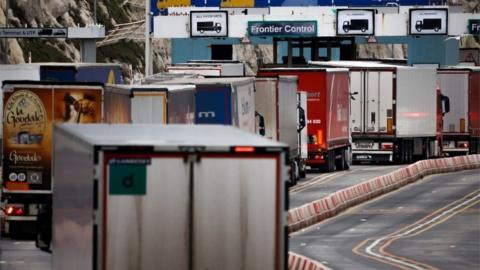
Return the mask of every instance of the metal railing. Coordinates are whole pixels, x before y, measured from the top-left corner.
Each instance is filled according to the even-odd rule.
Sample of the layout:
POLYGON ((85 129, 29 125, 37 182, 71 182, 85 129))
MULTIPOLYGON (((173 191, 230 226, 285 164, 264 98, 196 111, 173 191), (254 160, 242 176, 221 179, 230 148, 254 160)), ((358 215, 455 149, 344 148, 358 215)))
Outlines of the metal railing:
POLYGON ((113 44, 118 42, 122 40, 145 40, 145 19, 140 21, 122 24, 118 24, 114 26, 114 29, 110 30, 106 36, 103 40, 97 42, 97 47, 100 47, 113 44))

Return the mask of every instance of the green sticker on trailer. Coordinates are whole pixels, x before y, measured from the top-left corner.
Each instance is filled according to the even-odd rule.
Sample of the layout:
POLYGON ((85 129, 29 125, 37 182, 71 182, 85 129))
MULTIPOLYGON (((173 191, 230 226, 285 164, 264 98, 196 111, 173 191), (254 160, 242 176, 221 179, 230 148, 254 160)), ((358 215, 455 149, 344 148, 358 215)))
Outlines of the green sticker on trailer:
POLYGON ((109 195, 146 195, 146 164, 110 164, 109 169, 109 195))

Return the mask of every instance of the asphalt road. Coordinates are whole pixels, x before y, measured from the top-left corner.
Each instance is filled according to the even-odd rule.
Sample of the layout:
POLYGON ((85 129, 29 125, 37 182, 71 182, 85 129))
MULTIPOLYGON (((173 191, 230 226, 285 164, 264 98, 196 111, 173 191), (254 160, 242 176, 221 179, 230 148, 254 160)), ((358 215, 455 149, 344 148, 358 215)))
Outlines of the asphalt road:
POLYGON ((33 241, 21 241, 2 238, 0 241, 0 270, 51 270, 51 254, 38 250, 35 246, 33 241))
POLYGON ((290 209, 301 206, 302 205, 322 198, 334 192, 348 187, 394 171, 400 168, 406 167, 408 165, 353 165, 349 170, 330 173, 311 173, 307 174, 307 178, 298 182, 296 186, 290 188, 290 209))
POLYGON ((290 250, 319 261, 334 269, 469 269, 480 269, 480 169, 468 171, 430 176, 416 183, 349 210, 335 218, 324 221, 292 236, 289 241, 290 250))

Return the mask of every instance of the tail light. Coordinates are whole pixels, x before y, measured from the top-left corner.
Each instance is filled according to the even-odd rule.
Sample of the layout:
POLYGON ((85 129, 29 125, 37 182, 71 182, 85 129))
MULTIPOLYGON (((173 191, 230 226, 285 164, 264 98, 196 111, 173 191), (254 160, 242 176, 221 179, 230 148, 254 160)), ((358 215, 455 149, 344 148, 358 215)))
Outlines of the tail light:
POLYGON ((465 132, 465 120, 466 119, 462 118, 461 117, 459 126, 460 128, 460 132, 463 133, 465 132))
POLYGON ((25 214, 24 208, 23 205, 7 205, 6 210, 5 208, 5 213, 10 216, 21 216, 25 214))
POLYGON ((235 152, 240 153, 250 153, 255 151, 255 148, 253 147, 235 147, 234 150, 235 152))
POLYGON ((469 147, 468 142, 458 142, 458 147, 461 148, 468 148, 469 147))
POLYGON ((393 143, 381 143, 381 149, 384 150, 392 150, 393 148, 393 143))
POLYGON ((323 145, 323 130, 318 130, 317 133, 317 144, 322 145, 323 145))

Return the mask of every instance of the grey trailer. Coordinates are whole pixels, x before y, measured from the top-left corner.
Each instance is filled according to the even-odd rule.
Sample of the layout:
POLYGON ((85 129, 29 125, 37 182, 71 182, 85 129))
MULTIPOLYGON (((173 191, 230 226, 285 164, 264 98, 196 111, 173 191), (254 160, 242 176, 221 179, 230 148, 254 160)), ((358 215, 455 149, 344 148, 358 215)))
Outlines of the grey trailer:
POLYGON ((288 193, 286 189, 287 176, 286 159, 288 149, 286 145, 228 126, 210 125, 158 125, 150 124, 110 125, 106 124, 74 126, 65 124, 54 126, 55 145, 53 215, 53 269, 112 270, 195 269, 228 270, 286 270, 287 239, 286 214, 288 193))
MULTIPOLYGON (((301 163, 306 164, 300 160, 298 145, 298 140, 299 132, 297 126, 301 120, 297 114, 297 96, 298 80, 297 76, 280 76, 276 77, 257 77, 255 80, 255 109, 257 113, 264 117, 265 135, 266 138, 285 143, 290 147, 289 157, 291 162, 291 179, 293 185, 299 179, 301 174, 305 174, 305 166, 301 167, 301 163), (304 172, 300 172, 302 168, 304 172)), ((256 127, 261 126, 258 123, 256 127)))

